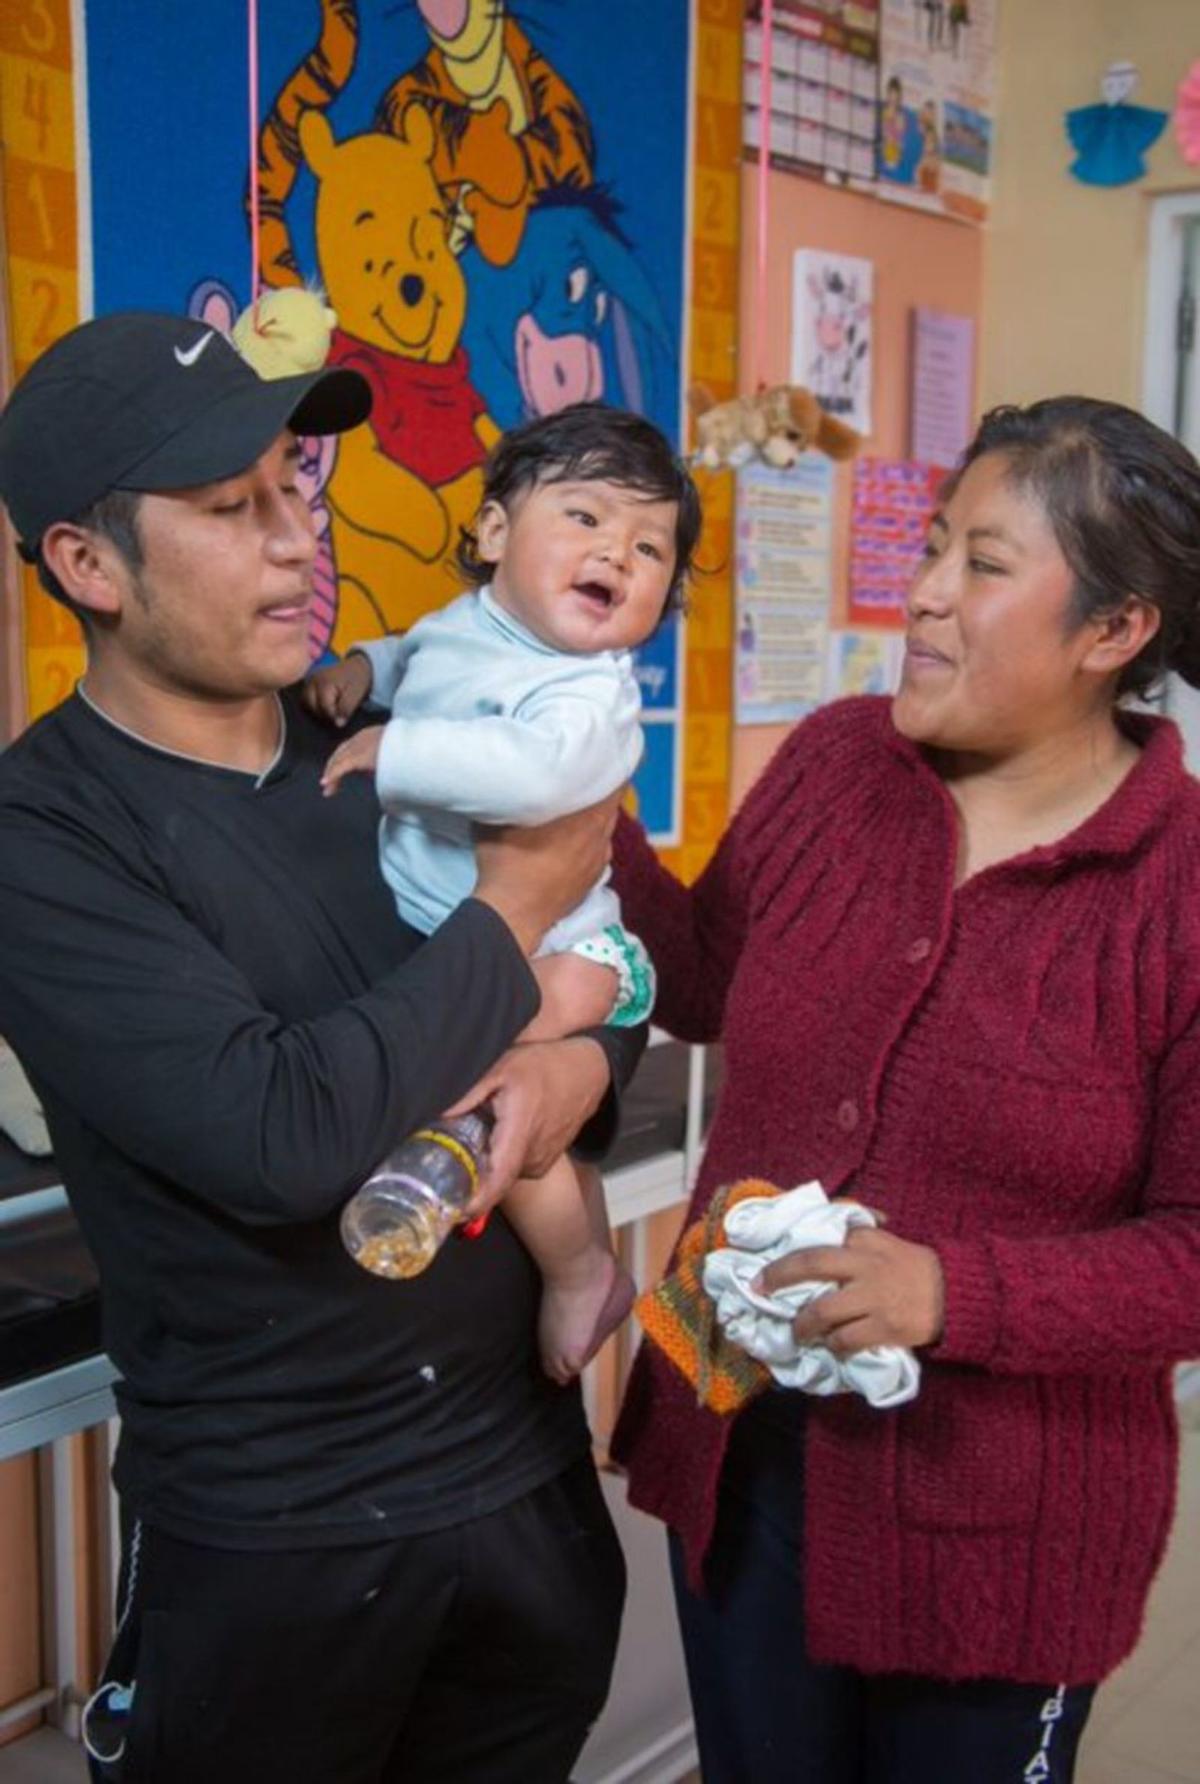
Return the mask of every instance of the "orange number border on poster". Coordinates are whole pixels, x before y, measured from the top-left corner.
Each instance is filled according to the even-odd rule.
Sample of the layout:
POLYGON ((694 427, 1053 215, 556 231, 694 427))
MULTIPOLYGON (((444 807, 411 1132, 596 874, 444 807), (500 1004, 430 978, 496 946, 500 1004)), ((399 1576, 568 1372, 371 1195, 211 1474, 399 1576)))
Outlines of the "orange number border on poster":
MULTIPOLYGON (((0 128, 5 149, 0 164, 0 202, 3 208, 2 260, 5 291, 1 396, 39 354, 80 319, 79 196, 75 109, 74 28, 70 0, 8 0, 0 9, 0 128)), ((9 528, 4 535, 2 606, 5 667, 0 718, 9 737, 68 694, 85 666, 79 624, 41 589, 33 570, 18 561, 9 528)))
MULTIPOLYGON (((704 384, 719 401, 736 391, 740 210, 742 40, 744 0, 694 0, 692 176, 687 382, 704 384)), ((707 863, 724 828, 728 811, 732 744, 733 479, 729 471, 696 472, 705 514, 697 561, 699 569, 684 630, 684 674, 686 695, 681 766, 683 779, 681 843, 659 851, 664 862, 686 881, 692 881, 707 863)))

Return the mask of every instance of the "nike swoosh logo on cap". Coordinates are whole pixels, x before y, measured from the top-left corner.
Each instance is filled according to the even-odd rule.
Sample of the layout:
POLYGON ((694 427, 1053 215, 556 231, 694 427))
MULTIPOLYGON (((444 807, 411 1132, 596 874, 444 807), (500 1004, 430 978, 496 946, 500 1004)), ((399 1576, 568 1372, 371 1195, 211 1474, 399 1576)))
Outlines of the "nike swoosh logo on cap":
POLYGON ((174 354, 179 365, 186 368, 195 364, 211 340, 214 331, 210 329, 191 347, 185 351, 177 345, 174 349, 174 354))

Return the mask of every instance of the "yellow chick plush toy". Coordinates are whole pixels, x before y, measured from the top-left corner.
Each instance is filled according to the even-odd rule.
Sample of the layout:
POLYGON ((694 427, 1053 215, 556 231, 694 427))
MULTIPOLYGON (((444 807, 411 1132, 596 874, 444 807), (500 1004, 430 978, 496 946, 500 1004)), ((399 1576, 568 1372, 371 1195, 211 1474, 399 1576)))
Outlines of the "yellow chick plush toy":
POLYGON ((258 300, 256 316, 253 303, 242 312, 232 328, 232 339, 239 352, 261 377, 269 379, 318 370, 325 364, 338 318, 319 290, 292 286, 265 291, 258 300))

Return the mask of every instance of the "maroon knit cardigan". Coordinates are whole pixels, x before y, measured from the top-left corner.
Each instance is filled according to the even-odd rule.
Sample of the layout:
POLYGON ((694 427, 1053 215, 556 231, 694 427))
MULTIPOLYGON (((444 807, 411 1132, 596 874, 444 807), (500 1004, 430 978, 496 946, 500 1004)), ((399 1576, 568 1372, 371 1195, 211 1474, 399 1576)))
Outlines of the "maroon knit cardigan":
MULTIPOLYGON (((805 1525, 806 1619, 811 1657, 875 1672, 1079 1683, 1099 1680, 1133 1649, 1173 1513, 1178 1444, 1168 1365, 1200 1350, 1200 786, 1183 771, 1178 733, 1167 721, 1128 718, 1143 754, 1120 788, 1075 833, 954 884, 958 824, 947 792, 918 750, 895 732, 886 700, 852 699, 823 710, 794 730, 747 799, 704 876, 688 891, 661 868, 634 824, 622 822, 614 861, 625 921, 645 939, 661 976, 656 1019, 685 1040, 725 1039, 726 1077, 688 1219, 704 1209, 715 1187, 748 1174, 790 1185, 813 1178, 885 1211, 893 1233, 937 1247, 945 1277, 945 1325, 911 1405, 880 1413, 853 1394, 807 1404, 805 1525)), ((614 1441, 636 1504, 679 1530, 696 1581, 711 1533, 728 1422, 698 1407, 684 1378, 643 1344, 614 1441)))

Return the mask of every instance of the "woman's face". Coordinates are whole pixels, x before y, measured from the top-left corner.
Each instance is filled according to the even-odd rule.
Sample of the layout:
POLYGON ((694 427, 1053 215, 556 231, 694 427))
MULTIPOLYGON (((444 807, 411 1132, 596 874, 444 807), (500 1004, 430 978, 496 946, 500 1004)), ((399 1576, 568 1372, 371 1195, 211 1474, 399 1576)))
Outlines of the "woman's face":
POLYGON ((1039 501, 1010 483, 1006 456, 992 452, 971 464, 931 527, 927 551, 909 596, 907 641, 901 683, 892 708, 897 730, 915 741, 943 750, 1006 756, 1034 746, 1071 727, 1092 711, 1107 679, 1084 664, 1098 637, 1095 623, 1077 624, 1071 610, 1074 579, 1039 501))

